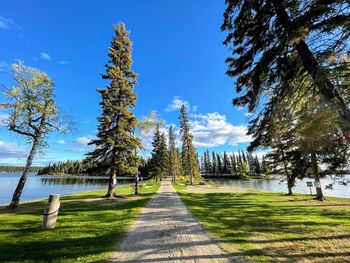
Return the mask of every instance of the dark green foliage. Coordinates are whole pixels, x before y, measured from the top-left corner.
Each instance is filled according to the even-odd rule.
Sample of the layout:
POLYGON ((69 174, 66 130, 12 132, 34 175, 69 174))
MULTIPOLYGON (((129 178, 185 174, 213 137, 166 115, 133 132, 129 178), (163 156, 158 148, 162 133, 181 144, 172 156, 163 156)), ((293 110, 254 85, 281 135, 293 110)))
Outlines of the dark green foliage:
POLYGON ((155 178, 157 180, 161 180, 165 176, 168 171, 168 162, 169 164, 168 155, 165 134, 160 132, 160 128, 158 124, 157 126, 154 135, 152 143, 153 147, 152 154, 150 161, 150 167, 151 165, 150 172, 151 176, 155 178))
POLYGON ((222 174, 225 175, 230 175, 231 173, 231 164, 228 156, 226 152, 227 151, 224 151, 223 158, 223 165, 222 174))
POLYGON ((62 175, 66 174, 73 175, 94 175, 96 176, 101 175, 105 175, 106 174, 101 173, 99 169, 98 168, 98 164, 87 161, 88 160, 76 161, 69 160, 67 161, 50 164, 42 168, 38 171, 38 175, 62 175))
MULTIPOLYGON (((11 173, 18 172, 22 172, 24 168, 25 167, 19 166, 0 166, 0 172, 7 172, 11 173)), ((41 167, 32 166, 31 168, 30 166, 29 172, 37 172, 41 169, 43 168, 41 167)))
POLYGON ((260 162, 256 155, 255 159, 250 151, 245 153, 242 151, 238 151, 238 156, 234 153, 227 153, 225 150, 222 156, 218 153, 212 152, 212 156, 210 160, 210 157, 208 149, 201 156, 202 161, 203 159, 201 173, 205 176, 232 176, 238 178, 249 176, 259 176, 263 175, 260 162), (247 156, 251 161, 246 163, 241 156, 247 156))
POLYGON ((174 182, 175 182, 176 178, 180 175, 180 160, 178 157, 177 151, 176 148, 176 139, 175 134, 173 130, 173 126, 171 125, 169 128, 168 136, 169 136, 168 156, 168 167, 169 171, 168 172, 174 182))
POLYGON ((215 174, 218 175, 222 175, 222 170, 223 170, 221 157, 220 154, 217 153, 216 156, 217 161, 216 164, 216 169, 215 174))
POLYGON ((192 143, 193 137, 190 131, 189 122, 186 109, 183 104, 180 111, 180 118, 179 116, 180 124, 180 130, 182 145, 181 154, 181 158, 182 172, 183 176, 189 176, 190 182, 192 185, 194 179, 198 179, 200 177, 199 166, 198 160, 196 154, 196 150, 192 143))
POLYGON ((227 74, 236 78, 236 91, 245 93, 234 100, 234 105, 247 106, 250 112, 255 111, 262 100, 264 105, 262 112, 250 123, 249 134, 253 135, 254 140, 251 144, 252 149, 265 143, 264 138, 270 119, 278 118, 276 108, 287 94, 294 96, 299 92, 303 85, 295 85, 294 80, 299 79, 298 83, 302 83, 306 80, 312 82, 308 90, 304 90, 302 96, 312 93, 319 94, 324 100, 327 105, 335 103, 340 117, 340 124, 344 137, 350 138, 350 122, 349 95, 349 87, 339 87, 332 76, 335 68, 339 69, 336 74, 345 74, 343 55, 349 54, 350 46, 349 42, 350 34, 350 4, 348 0, 316 0, 312 1, 286 0, 277 1, 265 0, 226 0, 227 7, 224 14, 224 22, 221 29, 227 32, 227 37, 224 43, 232 50, 232 56, 227 59, 228 67, 227 74))
POLYGON ((217 168, 217 162, 216 155, 214 151, 212 151, 212 169, 211 174, 214 175, 216 174, 217 168))
POLYGON ((113 182, 116 175, 126 174, 137 174, 138 159, 136 155, 136 149, 141 147, 140 141, 134 136, 137 120, 133 113, 130 110, 136 106, 136 95, 133 89, 137 83, 136 80, 137 74, 131 70, 132 62, 131 56, 132 50, 132 44, 129 38, 129 32, 127 32, 123 23, 119 23, 118 26, 113 26, 114 34, 108 54, 109 58, 108 64, 105 65, 106 73, 102 75, 103 79, 110 82, 105 89, 98 90, 102 99, 100 103, 102 110, 102 114, 98 119, 99 123, 97 136, 98 137, 89 144, 96 146, 96 149, 88 154, 88 159, 98 163, 102 171, 110 175, 110 180, 109 189, 107 195, 114 196, 114 189, 113 182))

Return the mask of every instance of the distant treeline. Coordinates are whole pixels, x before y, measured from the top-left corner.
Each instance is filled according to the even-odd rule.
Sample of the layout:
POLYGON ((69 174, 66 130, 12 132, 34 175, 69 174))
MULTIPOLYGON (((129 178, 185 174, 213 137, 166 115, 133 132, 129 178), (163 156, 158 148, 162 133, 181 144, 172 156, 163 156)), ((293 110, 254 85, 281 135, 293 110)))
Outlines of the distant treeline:
POLYGON ((38 170, 38 175, 58 175, 62 174, 79 175, 99 175, 98 170, 98 168, 96 164, 89 162, 85 160, 75 161, 69 160, 67 161, 50 164, 38 170))
MULTIPOLYGON (((21 166, 0 166, 0 172, 23 172, 21 171, 25 168, 21 166)), ((43 167, 38 167, 32 166, 34 167, 31 167, 29 171, 32 172, 37 172, 43 167)))
MULTIPOLYGON (((101 174, 101 170, 104 170, 97 164, 89 161, 85 159, 77 161, 67 160, 69 161, 62 161, 55 163, 50 164, 44 167, 42 167, 37 171, 39 175, 81 175, 102 176, 106 176, 106 174, 101 174)), ((148 174, 148 170, 146 167, 146 161, 141 158, 140 161, 139 170, 142 175, 148 174), (145 174, 142 173, 143 171, 145 174)))
POLYGON ((223 153, 217 153, 213 151, 210 154, 208 150, 200 156, 200 167, 202 176, 230 176, 238 178, 242 178, 254 176, 258 177, 264 175, 268 173, 267 168, 268 170, 267 164, 265 160, 260 161, 256 155, 255 156, 250 152, 246 152, 240 151, 237 153, 228 153, 224 151, 223 153))

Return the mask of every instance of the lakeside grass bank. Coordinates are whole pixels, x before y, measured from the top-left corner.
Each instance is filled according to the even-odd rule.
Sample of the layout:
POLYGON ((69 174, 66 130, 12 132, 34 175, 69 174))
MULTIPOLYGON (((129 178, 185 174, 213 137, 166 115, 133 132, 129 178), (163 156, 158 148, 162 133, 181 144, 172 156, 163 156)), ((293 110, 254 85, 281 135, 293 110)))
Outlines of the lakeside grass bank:
POLYGON ((279 193, 243 189, 233 192, 220 192, 220 187, 214 186, 218 192, 196 191, 196 188, 201 189, 209 186, 202 187, 197 185, 187 190, 188 186, 180 182, 173 185, 182 199, 193 214, 201 223, 211 236, 219 241, 224 249, 231 253, 235 257, 250 262, 350 262, 350 199, 328 197, 326 202, 314 201, 311 196, 297 194, 293 196, 289 196, 279 193))
POLYGON ((56 228, 52 230, 41 230, 41 224, 43 208, 45 200, 23 204, 16 210, 12 210, 5 207, 0 207, 0 262, 102 262, 111 256, 116 245, 124 236, 133 220, 138 216, 140 210, 156 191, 159 187, 159 183, 152 181, 144 182, 144 186, 138 196, 133 195, 133 186, 124 186, 117 189, 117 194, 122 197, 110 200, 102 198, 107 190, 102 190, 87 192, 65 196, 61 198, 61 205, 56 228))

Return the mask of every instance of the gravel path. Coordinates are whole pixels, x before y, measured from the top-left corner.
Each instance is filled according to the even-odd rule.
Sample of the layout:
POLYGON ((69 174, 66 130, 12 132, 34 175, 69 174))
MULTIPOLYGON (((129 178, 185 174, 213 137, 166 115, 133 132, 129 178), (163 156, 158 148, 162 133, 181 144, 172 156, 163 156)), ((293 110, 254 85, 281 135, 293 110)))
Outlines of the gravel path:
POLYGON ((198 222, 194 219, 180 199, 169 179, 162 182, 159 190, 142 210, 140 215, 131 228, 128 234, 119 247, 110 262, 231 262, 228 254, 222 251, 218 244, 207 236, 198 222))

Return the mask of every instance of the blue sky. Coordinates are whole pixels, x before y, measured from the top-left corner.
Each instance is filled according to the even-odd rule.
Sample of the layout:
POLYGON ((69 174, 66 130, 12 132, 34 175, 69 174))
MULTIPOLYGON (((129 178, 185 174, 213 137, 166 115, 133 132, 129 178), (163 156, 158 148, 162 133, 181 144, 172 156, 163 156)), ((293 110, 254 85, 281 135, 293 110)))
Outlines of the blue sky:
MULTIPOLYGON (((207 149, 219 151, 235 151, 246 148, 249 138, 245 135, 248 118, 245 109, 233 108, 231 101, 235 95, 233 79, 228 78, 225 74, 226 66, 225 59, 229 54, 227 49, 222 43, 226 35, 220 31, 225 1, 201 0, 188 0, 166 1, 162 0, 104 1, 89 0, 79 1, 60 1, 19 0, 15 1, 3 1, 0 5, 0 68, 4 69, 17 59, 23 60, 26 64, 47 72, 56 82, 57 104, 73 117, 78 132, 64 136, 55 134, 50 135, 48 148, 44 149, 37 157, 35 163, 39 164, 68 159, 81 159, 90 148, 85 143, 95 135, 97 126, 96 117, 100 114, 99 105, 100 98, 95 88, 103 88, 106 84, 101 79, 99 73, 104 71, 108 48, 112 35, 112 25, 122 20, 130 32, 134 48, 133 57, 134 63, 133 68, 139 75, 136 90, 138 97, 137 107, 134 112, 140 118, 156 110, 160 118, 164 119, 167 125, 172 124, 178 125, 178 108, 183 103, 188 105, 195 144, 199 152, 207 149)), ((0 164, 23 164, 26 153, 26 147, 21 138, 10 133, 2 126, 0 132, 0 164)), ((6 112, 0 112, 0 119, 6 118, 6 112)), ((6 82, 5 77, 0 73, 0 82, 6 82)), ((146 149, 150 139, 146 138, 146 149)), ((1 102, 4 98, 0 95, 1 102)))

